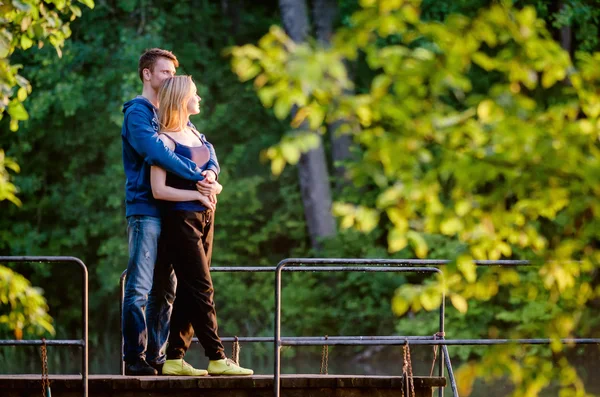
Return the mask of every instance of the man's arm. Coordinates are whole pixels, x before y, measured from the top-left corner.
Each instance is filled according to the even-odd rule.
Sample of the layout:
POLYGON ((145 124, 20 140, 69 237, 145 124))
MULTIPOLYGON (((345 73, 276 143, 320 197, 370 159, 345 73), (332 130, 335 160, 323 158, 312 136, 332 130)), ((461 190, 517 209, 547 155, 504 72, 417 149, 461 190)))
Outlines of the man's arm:
MULTIPOLYGON (((179 202, 184 201, 199 201, 209 209, 214 210, 217 202, 195 190, 186 190, 174 188, 166 185, 166 178, 167 174, 165 170, 157 166, 151 166, 151 187, 154 198, 159 200, 179 202)), ((174 143, 167 141, 164 135, 159 137, 160 141, 171 150, 174 150, 174 143)))
POLYGON ((125 116, 125 123, 127 123, 127 134, 126 138, 139 155, 143 156, 145 161, 151 165, 156 165, 183 178, 194 181, 199 181, 204 179, 196 164, 187 158, 178 155, 168 149, 158 137, 151 124, 149 116, 140 111, 133 110, 125 116))
POLYGON ((206 165, 205 170, 209 170, 214 172, 217 180, 220 172, 220 168, 216 154, 213 146, 207 141, 203 135, 202 135, 204 143, 209 150, 210 156, 209 160, 206 165))

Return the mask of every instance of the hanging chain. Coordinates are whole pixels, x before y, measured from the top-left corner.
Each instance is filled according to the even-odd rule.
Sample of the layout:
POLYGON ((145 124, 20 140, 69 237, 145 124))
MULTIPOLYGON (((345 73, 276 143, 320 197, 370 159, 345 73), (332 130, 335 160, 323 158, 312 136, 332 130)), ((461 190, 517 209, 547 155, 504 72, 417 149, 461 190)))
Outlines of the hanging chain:
POLYGON ((438 349, 438 345, 434 345, 433 348, 433 359, 431 368, 429 377, 430 376, 432 378, 435 365, 437 359, 438 349))
MULTIPOLYGON (((328 373, 328 345, 323 345, 321 360, 320 374, 323 375, 327 375, 328 373)), ((328 340, 328 336, 326 334, 325 338, 326 342, 328 340)))
MULTIPOLYGON (((414 397, 416 396, 414 388, 414 384, 412 366, 411 361, 410 348, 407 339, 404 345, 403 359, 404 357, 403 370, 403 376, 406 381, 410 387, 409 393, 409 397, 414 397)), ((402 388, 402 397, 405 397, 404 390, 406 383, 402 388)))
MULTIPOLYGON (((430 378, 431 376, 432 378, 435 365, 437 358, 439 345, 434 345, 433 348, 433 359, 432 366, 430 372, 430 378)), ((438 332, 432 336, 434 340, 443 339, 445 335, 445 333, 444 332, 438 332)))
POLYGON ((239 356, 241 348, 238 337, 234 335, 234 341, 232 345, 232 355, 231 359, 238 365, 240 364, 239 360, 239 356))
POLYGON ((405 347, 406 348, 408 359, 408 373, 410 381, 410 385, 412 396, 412 397, 416 396, 414 388, 414 382, 412 364, 412 360, 410 351, 410 347, 407 343, 405 347))
POLYGON ((40 350, 41 350, 42 370, 42 396, 47 397, 47 390, 49 390, 50 384, 48 372, 47 353, 46 339, 42 337, 42 344, 40 350))

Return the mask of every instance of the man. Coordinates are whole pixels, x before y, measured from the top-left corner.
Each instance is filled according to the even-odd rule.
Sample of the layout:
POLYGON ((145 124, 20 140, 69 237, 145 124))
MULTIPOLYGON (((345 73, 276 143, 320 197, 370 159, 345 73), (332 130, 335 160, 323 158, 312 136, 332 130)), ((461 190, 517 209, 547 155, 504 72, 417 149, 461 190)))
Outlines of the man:
POLYGON ((200 171, 195 163, 170 151, 158 138, 157 96, 161 83, 166 79, 175 75, 178 60, 170 51, 154 48, 144 52, 140 58, 138 68, 139 76, 143 83, 143 94, 124 104, 124 121, 122 129, 123 160, 126 177, 126 215, 128 224, 129 258, 123 305, 124 360, 126 364, 126 375, 156 375, 165 360, 163 350, 169 334, 169 320, 176 288, 176 281, 171 267, 165 266, 158 267, 154 276, 161 226, 160 212, 157 201, 153 198, 150 183, 150 165, 157 165, 172 173, 189 180, 198 181, 198 190, 205 195, 213 194, 212 184, 217 178, 219 167, 213 148, 207 145, 210 151, 210 161, 205 171, 200 171), (160 286, 151 290, 154 277, 160 286))

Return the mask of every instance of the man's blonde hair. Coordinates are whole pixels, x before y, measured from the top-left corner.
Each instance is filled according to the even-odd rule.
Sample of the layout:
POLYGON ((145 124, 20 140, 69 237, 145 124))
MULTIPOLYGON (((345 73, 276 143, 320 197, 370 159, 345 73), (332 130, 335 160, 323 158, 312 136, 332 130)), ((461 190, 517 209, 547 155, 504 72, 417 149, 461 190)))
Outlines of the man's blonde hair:
POLYGON ((161 131, 178 131, 183 130, 186 126, 188 121, 189 113, 187 109, 188 102, 193 94, 193 90, 194 84, 191 76, 174 76, 164 80, 158 92, 159 112, 159 122, 161 131))

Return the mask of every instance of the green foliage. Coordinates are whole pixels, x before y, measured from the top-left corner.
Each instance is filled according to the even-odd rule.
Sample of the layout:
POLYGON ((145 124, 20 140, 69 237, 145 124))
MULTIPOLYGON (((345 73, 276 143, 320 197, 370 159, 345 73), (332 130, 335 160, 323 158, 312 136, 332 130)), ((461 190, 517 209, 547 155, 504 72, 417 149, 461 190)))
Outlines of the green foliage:
MULTIPOLYGON (((309 44, 296 45, 276 26, 255 45, 238 46, 232 50, 232 67, 243 81, 252 79, 263 106, 273 107, 277 117, 286 118, 293 102, 299 106, 292 126, 307 120, 314 128, 341 120, 361 150, 357 161, 349 166, 351 177, 360 184, 367 180, 378 196, 373 204, 342 201, 333 206, 343 226, 369 231, 382 224, 388 225, 387 244, 391 253, 409 247, 419 257, 429 256, 428 237, 444 235, 467 247, 444 272, 444 278, 417 285, 405 284, 397 290, 392 306, 397 315, 438 308, 443 290, 459 313, 466 313, 470 302, 493 299, 506 290, 518 316, 503 309, 496 317, 483 320, 490 331, 496 321, 505 329, 512 328, 515 335, 546 335, 555 338, 573 335, 590 302, 600 292, 591 279, 600 262, 598 217, 599 205, 600 152, 597 145, 600 128, 599 54, 577 53, 575 64, 552 38, 532 7, 516 10, 506 3, 495 4, 471 17, 450 14, 440 22, 420 18, 420 1, 361 1, 363 9, 354 14, 348 27, 338 31, 330 48, 325 49, 309 44), (511 270, 478 272, 471 260, 510 258, 518 255, 543 266, 521 274, 511 270), (355 82, 348 77, 346 63, 364 58, 371 77, 368 90, 348 95, 355 82), (514 320, 533 321, 514 327, 514 320)), ((525 365, 513 379, 517 387, 515 395, 534 396, 555 377, 573 375, 563 363, 529 379, 535 366, 525 365)), ((271 162, 292 163, 282 145, 295 144, 287 139, 269 149, 271 162)), ((562 384, 565 393, 583 394, 580 381, 562 384)), ((561 350, 560 344, 551 345, 555 352, 561 350)))
MULTIPOLYGON (((0 252, 4 255, 74 255, 83 259, 90 269, 91 372, 115 372, 119 347, 118 280, 127 263, 120 134, 122 103, 139 94, 141 86, 136 71, 138 55, 146 48, 158 46, 173 50, 182 64, 178 72, 193 75, 203 98, 202 113, 193 121, 215 145, 222 169, 213 266, 273 266, 285 257, 312 256, 371 258, 424 256, 434 259, 472 254, 472 236, 489 239, 492 230, 500 242, 516 228, 518 241, 500 245, 484 246, 485 255, 530 259, 555 253, 563 242, 587 235, 589 245, 597 244, 594 199, 597 194, 597 151, 579 132, 589 128, 580 97, 593 109, 595 84, 578 85, 577 75, 585 82, 595 79, 594 55, 582 55, 576 71, 528 11, 477 15, 486 1, 424 1, 420 18, 416 8, 363 9, 354 1, 340 1, 341 31, 331 51, 290 45, 277 29, 255 49, 243 48, 265 64, 235 57, 240 73, 256 74, 254 83, 239 84, 223 54, 241 51, 230 47, 258 41, 270 25, 280 22, 276 2, 221 8, 222 2, 195 2, 110 0, 71 23, 72 34, 58 59, 50 47, 14 51, 11 61, 24 65, 23 74, 35 89, 24 105, 30 117, 22 122, 19 134, 0 133, 0 146, 23 167, 15 178, 23 207, 0 203, 0 252), (296 173, 290 166, 312 144, 301 133, 285 134, 289 103, 305 103, 294 123, 307 119, 318 127, 343 115, 357 143, 348 166, 353 183, 337 193, 335 209, 343 230, 334 238, 324 241, 320 253, 310 252, 296 173), (559 82, 546 89, 538 83, 558 78, 566 65, 573 87, 559 82), (533 89, 511 80, 527 80, 534 75, 538 78, 533 89), (355 87, 356 96, 338 95, 346 87, 355 87), (509 223, 518 218, 510 210, 525 217, 521 226, 509 223), (545 242, 541 250, 530 246, 538 237, 545 242), (495 37, 497 45, 480 44, 495 37), (356 53, 356 61, 340 61, 356 53), (266 47, 273 58, 262 58, 266 47), (560 201, 566 188, 568 203, 560 201), (519 34, 506 36, 505 28, 519 34)), ((401 307, 435 307, 441 299, 436 286, 444 288, 448 296, 447 338, 567 335, 587 336, 597 330, 598 319, 589 303, 597 284, 586 267, 570 268, 562 261, 546 267, 523 270, 476 269, 466 259, 450 268, 444 283, 421 275, 322 273, 284 274, 284 335, 389 334, 432 335, 438 328, 436 312, 406 310, 401 307)), ((213 274, 221 335, 273 335, 273 274, 213 274)), ((579 384, 563 360, 547 370, 549 356, 559 357, 561 352, 540 348, 452 349, 451 355, 470 362, 457 373, 464 391, 475 376, 490 379, 509 373, 517 388, 528 388, 526 380, 544 381, 553 376, 568 385, 579 384)), ((77 272, 72 267, 20 265, 17 270, 45 290, 58 338, 78 336, 80 295, 77 272)), ((243 362, 270 372, 270 345, 243 346, 243 362)), ((531 1, 552 29, 557 10, 543 10, 546 2, 531 1)), ((572 257, 586 260, 585 252, 575 246, 572 257)), ((52 357, 65 373, 65 361, 52 357)), ((0 126, 7 132, 11 124, 5 119, 0 126)), ((598 128, 593 122, 589 140, 598 128)))
MULTIPOLYGON (((46 41, 53 46, 60 56, 62 47, 66 38, 70 36, 69 22, 81 15, 81 9, 70 0, 62 0, 58 1, 50 0, 10 0, 0 4, 0 121, 6 111, 10 118, 10 130, 17 131, 20 122, 27 120, 29 116, 23 104, 32 89, 30 82, 18 72, 24 65, 11 63, 11 56, 15 50, 27 50, 35 44, 41 49, 46 41)), ((16 205, 20 205, 20 201, 16 196, 17 189, 10 179, 9 169, 15 172, 19 171, 18 165, 12 159, 4 157, 4 151, 0 148, 0 201, 8 200, 16 205)), ((94 4, 92 0, 78 1, 93 9, 94 4)))
MULTIPOLYGON (((29 116, 23 104, 32 90, 31 83, 18 72, 24 65, 11 63, 11 55, 17 50, 26 51, 35 44, 40 48, 48 41, 60 55, 65 39, 70 36, 69 22, 81 15, 81 9, 69 0, 54 1, 24 0, 12 0, 0 4, 1 21, 0 34, 0 121, 6 111, 10 119, 10 130, 16 131, 20 122, 28 120, 29 116)), ((0 310, 0 333, 12 332, 15 338, 20 339, 24 336, 40 335, 45 332, 54 334, 51 317, 47 313, 48 307, 40 289, 35 288, 22 276, 5 267, 0 266, 0 302, 2 306, 0 310)), ((0 202, 6 200, 19 207, 22 201, 16 196, 17 189, 11 181, 9 171, 19 172, 19 166, 14 160, 5 156, 5 152, 0 147, 0 202)), ((79 1, 92 9, 94 5, 92 0, 79 1)))
POLYGON ((17 189, 13 184, 8 181, 10 176, 8 170, 12 170, 14 172, 19 172, 19 168, 18 164, 11 159, 5 157, 4 151, 0 148, 0 201, 7 200, 11 202, 16 205, 20 205, 22 203, 16 195, 17 189))
MULTIPOLYGON (((11 118, 10 128, 15 131, 18 127, 18 122, 28 120, 28 115, 22 103, 31 92, 31 86, 28 80, 17 73, 23 65, 10 63, 10 57, 15 50, 27 50, 35 45, 41 48, 47 42, 51 43, 60 57, 62 46, 71 33, 69 22, 82 15, 80 7, 70 0, 24 0, 26 1, 12 0, 3 3, 0 7, 2 15, 2 27, 0 31, 0 81, 0 119, 5 110, 11 118)), ((95 6, 92 0, 79 1, 91 9, 95 6)))
POLYGON ((29 281, 19 274, 3 266, 0 266, 0 336, 19 339, 46 334, 54 334, 54 329, 52 323, 52 319, 48 314, 48 307, 40 289, 32 287, 29 281))
MULTIPOLYGON (((124 181, 119 133, 122 121, 121 104, 139 94, 142 87, 136 72, 138 56, 146 48, 158 46, 170 49, 178 56, 181 66, 178 72, 193 75, 203 100, 201 114, 192 120, 215 146, 222 170, 219 180, 224 186, 216 216, 215 245, 212 266, 274 266, 285 257, 310 255, 299 187, 294 169, 285 169, 278 178, 273 178, 269 165, 261 160, 261 150, 278 142, 287 127, 261 106, 250 85, 240 85, 221 52, 236 42, 255 41, 262 33, 262 27, 277 21, 278 16, 268 8, 252 7, 239 11, 240 23, 233 29, 230 18, 217 6, 208 2, 193 7, 186 3, 165 1, 144 9, 143 19, 137 3, 116 1, 109 7, 99 7, 72 23, 73 35, 65 44, 62 58, 56 59, 48 48, 30 50, 27 55, 15 54, 23 64, 35 89, 27 102, 30 119, 23 123, 19 134, 0 135, 0 145, 23 166, 15 181, 21 191, 22 208, 8 207, 0 214, 0 253, 14 255, 73 255, 81 258, 90 270, 90 337, 96 352, 96 362, 91 363, 92 372, 117 372, 116 360, 102 354, 115 355, 119 348, 118 280, 127 263, 127 241, 124 214, 124 181), (195 30, 189 26, 202 26, 202 34, 195 30)), ((271 275, 215 274, 214 278, 221 335, 271 335, 273 316, 273 281, 271 275)), ((80 325, 78 275, 72 268, 56 266, 51 269, 32 264, 16 268, 33 282, 43 287, 56 324, 58 338, 78 335, 80 325)), ((388 280, 381 288, 372 280, 377 294, 362 311, 358 311, 350 289, 340 302, 352 306, 328 315, 317 303, 324 291, 302 289, 294 299, 319 311, 319 315, 303 323, 295 322, 291 331, 334 332, 322 326, 323 319, 349 327, 355 319, 387 317, 387 334, 394 330, 390 303, 396 284, 388 280)), ((355 246, 360 236, 354 236, 329 249, 330 255, 342 254, 345 241, 355 246)), ((308 276, 288 280, 290 290, 312 282, 308 276)), ((266 350, 258 348, 252 362, 271 359, 266 350)), ((364 328, 355 328, 354 332, 369 333, 371 325, 364 322, 364 328)), ((386 252, 380 248, 373 256, 386 252)), ((371 239, 364 248, 375 244, 371 239)))

